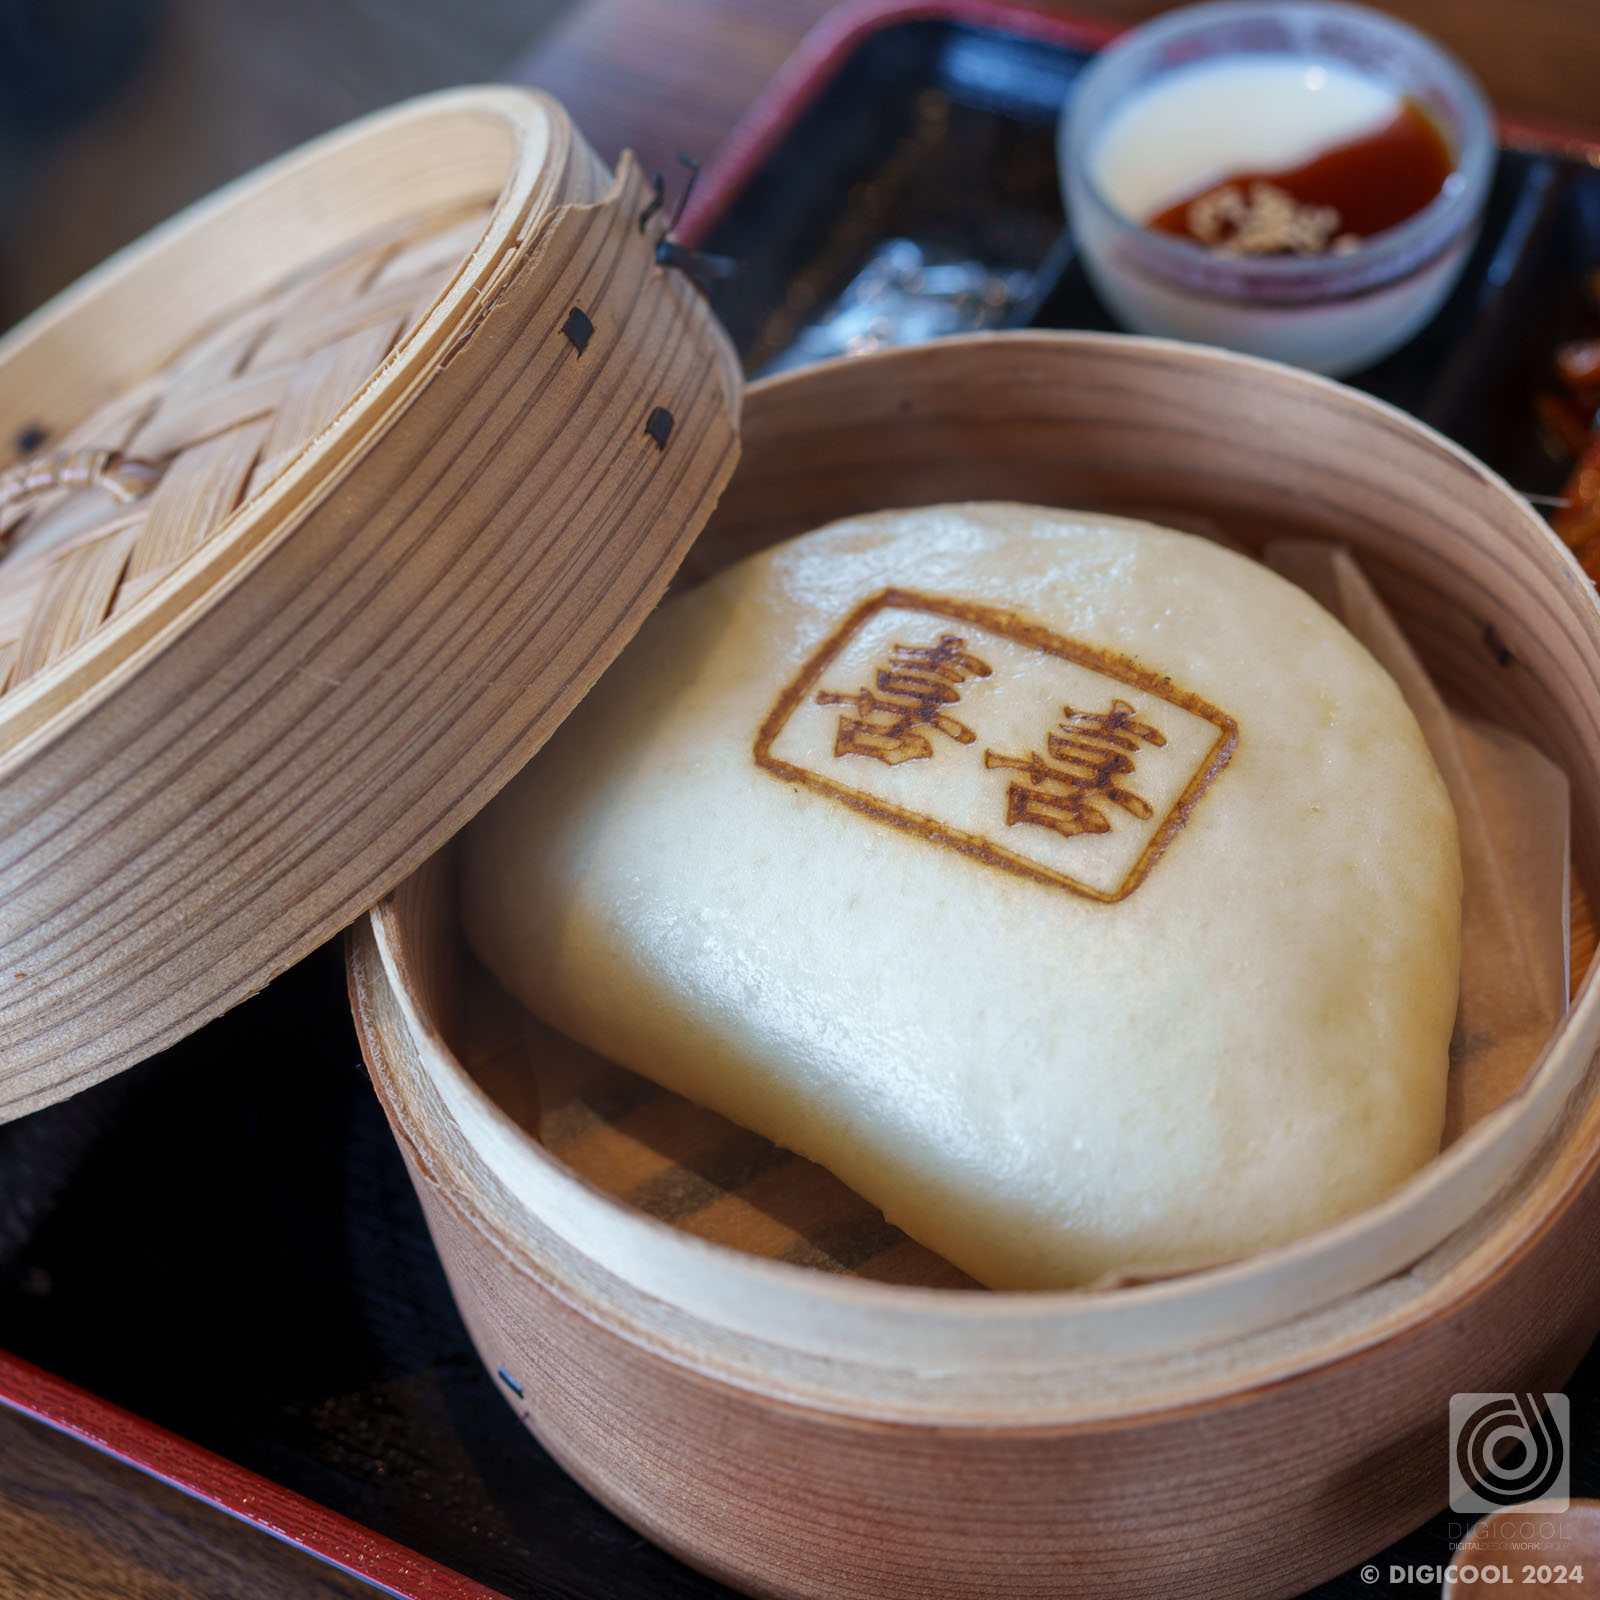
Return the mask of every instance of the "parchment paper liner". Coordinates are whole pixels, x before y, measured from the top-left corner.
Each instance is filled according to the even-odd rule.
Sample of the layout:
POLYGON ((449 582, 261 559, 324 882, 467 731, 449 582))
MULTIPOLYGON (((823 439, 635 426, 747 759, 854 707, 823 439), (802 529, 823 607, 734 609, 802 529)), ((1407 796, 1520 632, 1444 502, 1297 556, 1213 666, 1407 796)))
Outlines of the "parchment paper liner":
POLYGON ((1454 1035, 1444 1147, 1515 1093, 1567 1008, 1569 957, 1570 794, 1565 774, 1529 744, 1503 729, 1450 712, 1408 642, 1346 549, 1308 541, 1282 541, 1265 549, 1266 564, 1304 589, 1342 620, 1395 679, 1421 727, 1457 811, 1463 869, 1461 989, 1454 1035))

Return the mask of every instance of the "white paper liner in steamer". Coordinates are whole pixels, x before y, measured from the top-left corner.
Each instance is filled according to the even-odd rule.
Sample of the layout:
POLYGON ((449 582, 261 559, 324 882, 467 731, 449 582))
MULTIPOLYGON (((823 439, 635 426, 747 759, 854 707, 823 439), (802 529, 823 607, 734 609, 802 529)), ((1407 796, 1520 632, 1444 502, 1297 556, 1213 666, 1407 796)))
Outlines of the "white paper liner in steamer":
POLYGON ((1566 1012, 1570 948, 1570 793, 1565 774, 1531 745, 1502 729, 1450 712, 1401 631, 1347 549, 1309 541, 1282 541, 1265 549, 1266 564, 1304 589, 1342 620, 1394 678, 1423 731, 1457 813, 1463 868, 1462 969, 1444 1142, 1446 1148, 1517 1091, 1542 1046, 1566 1012))

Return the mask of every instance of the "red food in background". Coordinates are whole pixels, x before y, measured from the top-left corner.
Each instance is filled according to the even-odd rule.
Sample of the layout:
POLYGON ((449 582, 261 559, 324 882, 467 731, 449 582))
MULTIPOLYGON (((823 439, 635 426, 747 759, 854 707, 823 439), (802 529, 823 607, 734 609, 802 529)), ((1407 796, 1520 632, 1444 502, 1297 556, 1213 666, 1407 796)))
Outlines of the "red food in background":
MULTIPOLYGON (((1600 337, 1570 341, 1556 349, 1554 367, 1561 388, 1543 391, 1534 398, 1538 417, 1554 440, 1575 458, 1558 506, 1549 517, 1554 531, 1573 549, 1588 576, 1600 583, 1600 337)), ((1586 285, 1593 307, 1600 314, 1600 268, 1589 272, 1586 285)))

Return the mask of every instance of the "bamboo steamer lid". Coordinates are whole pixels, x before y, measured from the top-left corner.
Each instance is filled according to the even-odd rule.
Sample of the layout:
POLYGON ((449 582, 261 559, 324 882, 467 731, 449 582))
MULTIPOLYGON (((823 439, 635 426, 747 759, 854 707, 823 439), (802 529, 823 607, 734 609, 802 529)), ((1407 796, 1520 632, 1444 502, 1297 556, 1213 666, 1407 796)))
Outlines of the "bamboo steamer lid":
POLYGON ((171 1044, 269 981, 380 898, 445 841, 527 760, 632 635, 708 515, 736 459, 739 381, 733 353, 692 286, 655 256, 666 223, 631 155, 613 178, 548 97, 480 88, 431 96, 340 130, 228 188, 116 257, 0 341, 1 438, 0 657, 0 1119, 50 1103, 171 1044))

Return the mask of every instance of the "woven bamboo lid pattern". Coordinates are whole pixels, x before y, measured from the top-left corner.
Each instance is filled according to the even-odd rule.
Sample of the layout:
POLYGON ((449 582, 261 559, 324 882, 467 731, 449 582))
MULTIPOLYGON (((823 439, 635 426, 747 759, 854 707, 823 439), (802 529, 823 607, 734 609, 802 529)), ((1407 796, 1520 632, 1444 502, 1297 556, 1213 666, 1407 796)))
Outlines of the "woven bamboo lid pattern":
POLYGON ((487 88, 428 97, 343 130, 237 184, 118 257, 0 342, 0 438, 32 451, 0 477, 0 1120, 73 1092, 193 1031, 340 930, 456 831, 549 735, 643 620, 705 519, 736 460, 739 381, 735 357, 694 287, 657 257, 666 221, 631 156, 611 176, 546 96, 487 88))
POLYGON ((0 694, 22 684, 150 590, 327 425, 434 303, 485 230, 487 207, 403 220, 387 238, 367 241, 293 275, 258 303, 232 310, 155 374, 91 413, 56 449, 11 470, 10 525, 0 524, 0 694))

